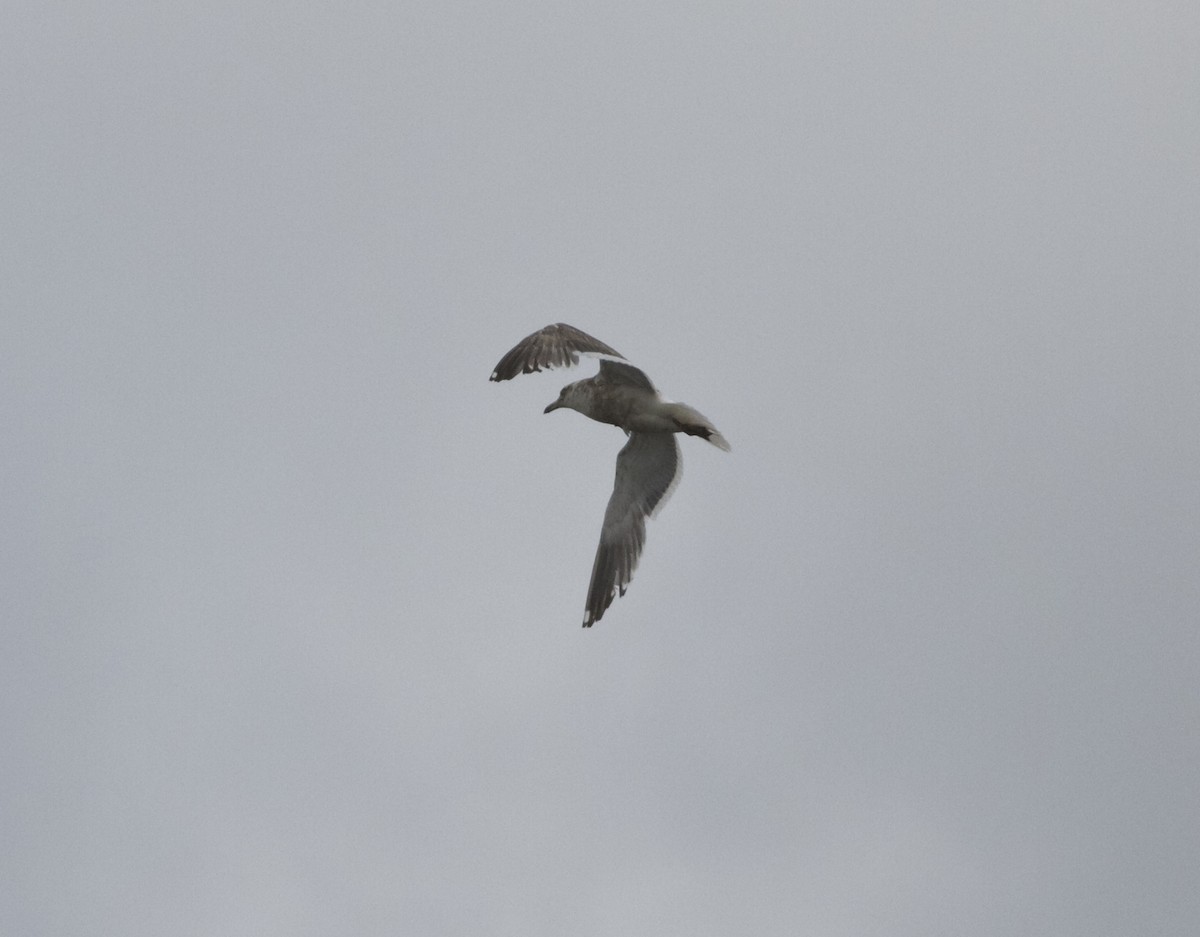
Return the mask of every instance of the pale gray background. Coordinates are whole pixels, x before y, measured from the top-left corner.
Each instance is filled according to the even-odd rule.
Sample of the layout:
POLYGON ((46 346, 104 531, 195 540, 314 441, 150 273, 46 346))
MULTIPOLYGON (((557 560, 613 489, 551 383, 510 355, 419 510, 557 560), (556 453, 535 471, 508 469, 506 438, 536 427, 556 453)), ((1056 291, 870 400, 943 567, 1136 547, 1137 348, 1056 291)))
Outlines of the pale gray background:
POLYGON ((1200 932, 1200 378, 1200 5, 1162 2, 855 3, 207 2, 8 3, 0 23, 3 209, 0 291, 3 639, 0 651, 0 932, 15 935, 1002 935, 1188 935, 1200 932), (734 445, 731 456, 685 439, 685 481, 657 520, 632 589, 591 632, 578 625, 620 432, 544 407, 577 372, 486 382, 495 361, 527 332, 561 319, 596 334, 713 419, 734 445))

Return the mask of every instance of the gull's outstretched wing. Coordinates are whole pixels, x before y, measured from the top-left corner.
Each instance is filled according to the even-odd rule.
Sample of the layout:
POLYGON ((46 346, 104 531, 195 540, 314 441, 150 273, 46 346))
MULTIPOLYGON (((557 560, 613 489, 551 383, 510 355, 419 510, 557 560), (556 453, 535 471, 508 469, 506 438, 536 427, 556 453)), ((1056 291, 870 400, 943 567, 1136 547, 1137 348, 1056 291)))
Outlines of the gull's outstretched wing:
POLYGON ((645 540, 645 520, 663 506, 681 477, 682 464, 678 442, 674 433, 641 433, 633 432, 617 458, 614 488, 605 513, 600 540, 595 558, 582 626, 589 627, 599 620, 618 593, 624 594, 636 568, 645 540))
POLYGON ((537 372, 541 370, 578 364, 580 353, 607 356, 623 360, 621 355, 608 345, 569 325, 558 323, 548 326, 524 338, 499 361, 491 375, 490 380, 499 381, 512 379, 519 374, 537 372))
POLYGON ((604 356, 594 355, 601 358, 600 369, 600 378, 612 384, 625 384, 641 388, 652 393, 657 393, 652 383, 642 370, 622 359, 614 359, 604 356))

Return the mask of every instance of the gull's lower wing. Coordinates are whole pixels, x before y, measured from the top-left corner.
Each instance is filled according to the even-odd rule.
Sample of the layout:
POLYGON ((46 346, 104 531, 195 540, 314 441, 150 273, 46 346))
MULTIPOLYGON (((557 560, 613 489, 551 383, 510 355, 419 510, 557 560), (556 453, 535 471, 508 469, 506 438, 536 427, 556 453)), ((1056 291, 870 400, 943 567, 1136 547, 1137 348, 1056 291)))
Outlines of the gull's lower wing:
POLYGON ((663 506, 678 483, 682 473, 682 460, 676 436, 670 433, 638 433, 634 432, 617 457, 614 488, 606 510, 588 592, 583 627, 589 627, 599 620, 618 593, 623 595, 635 571, 645 540, 645 520, 663 506))

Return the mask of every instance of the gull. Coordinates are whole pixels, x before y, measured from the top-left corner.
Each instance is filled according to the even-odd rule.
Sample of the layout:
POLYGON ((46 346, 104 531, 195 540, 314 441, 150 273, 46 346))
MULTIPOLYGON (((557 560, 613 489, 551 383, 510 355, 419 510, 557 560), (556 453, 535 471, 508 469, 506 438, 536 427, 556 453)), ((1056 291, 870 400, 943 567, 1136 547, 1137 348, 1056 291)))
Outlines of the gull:
POLYGON ((683 474, 681 456, 675 433, 695 435, 728 452, 731 446, 710 421, 691 406, 662 399, 646 374, 608 345, 569 325, 557 322, 524 338, 499 361, 489 379, 503 382, 519 375, 578 364, 580 354, 600 360, 598 375, 563 386, 558 399, 544 409, 545 414, 560 408, 574 409, 589 418, 620 427, 629 438, 617 456, 614 488, 606 509, 588 591, 583 625, 586 629, 599 621, 618 593, 623 596, 634 574, 645 540, 645 518, 654 516, 664 505, 683 474))

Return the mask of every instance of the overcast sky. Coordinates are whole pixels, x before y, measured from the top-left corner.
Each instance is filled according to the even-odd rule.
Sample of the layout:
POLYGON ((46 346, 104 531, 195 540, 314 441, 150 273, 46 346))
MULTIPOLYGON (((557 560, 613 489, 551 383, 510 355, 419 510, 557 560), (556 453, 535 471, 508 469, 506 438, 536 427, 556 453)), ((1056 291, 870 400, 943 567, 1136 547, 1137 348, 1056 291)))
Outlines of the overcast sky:
POLYGON ((0 655, 0 932, 24 937, 298 935, 722 935, 1119 937, 1200 933, 1200 5, 1179 2, 453 2, 16 2, 1 15, 0 528, 3 651, 0 655), (594 367, 488 383, 498 358, 527 333, 557 320, 585 329, 645 369, 666 395, 696 405, 729 437, 732 454, 683 438, 684 482, 654 522, 635 582, 593 630, 578 625, 621 432, 545 405, 594 367))

